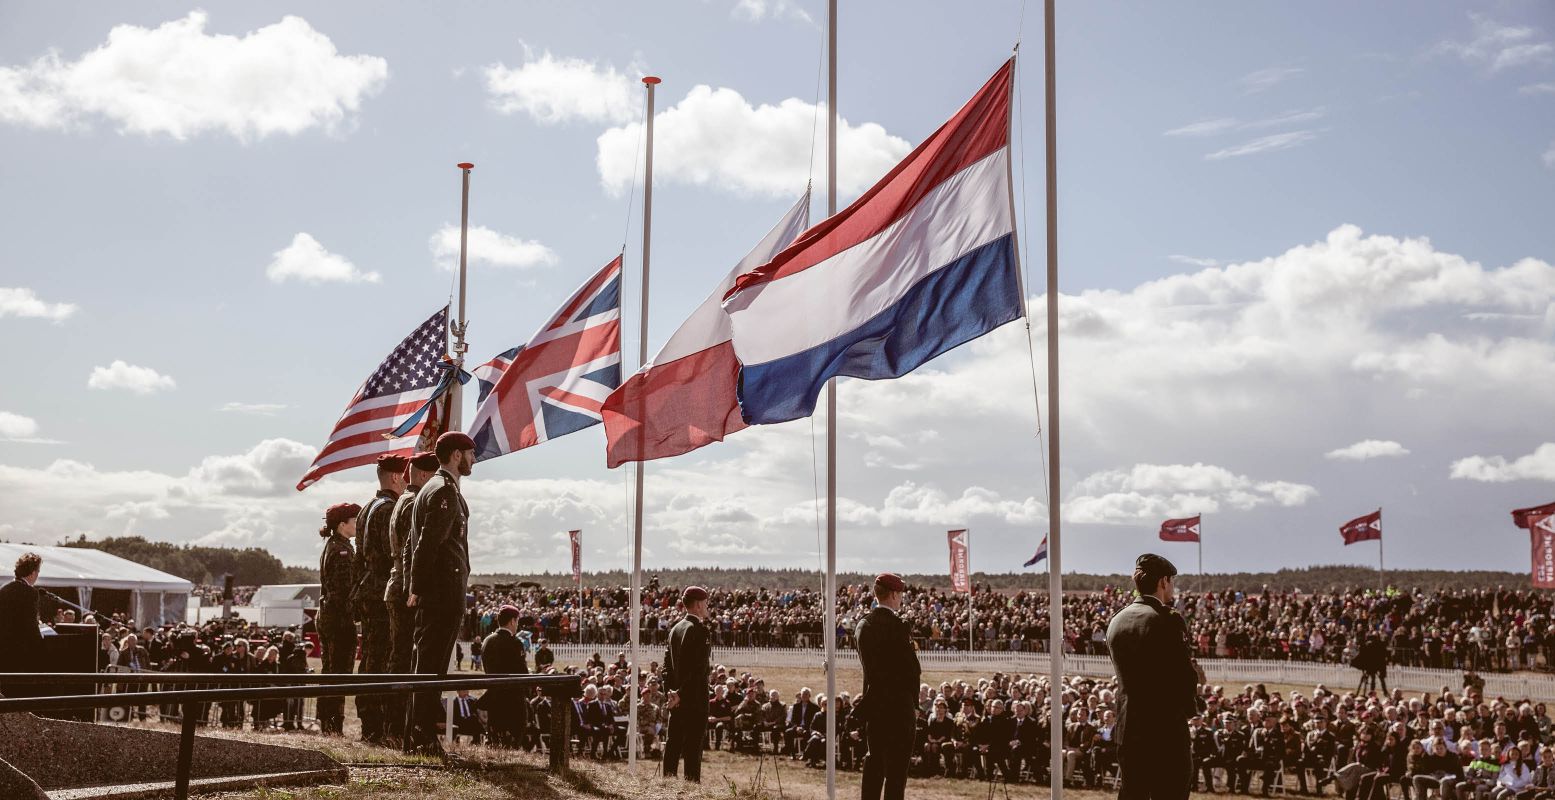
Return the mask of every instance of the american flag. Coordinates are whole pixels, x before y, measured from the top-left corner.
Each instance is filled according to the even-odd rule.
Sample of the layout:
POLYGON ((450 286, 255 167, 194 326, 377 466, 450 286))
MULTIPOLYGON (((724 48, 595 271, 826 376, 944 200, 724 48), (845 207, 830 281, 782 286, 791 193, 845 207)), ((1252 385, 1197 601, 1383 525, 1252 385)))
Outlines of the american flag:
POLYGON ((360 387, 331 432, 327 442, 297 486, 300 491, 327 474, 375 462, 378 457, 387 453, 411 456, 423 432, 442 424, 443 416, 435 407, 401 437, 390 437, 396 428, 423 411, 444 392, 450 371, 439 364, 447 349, 448 309, 446 305, 420 325, 397 346, 360 387))
POLYGON ((620 308, 620 278, 622 259, 618 256, 584 283, 527 344, 507 351, 472 371, 479 384, 479 404, 469 431, 476 444, 476 460, 481 461, 519 450, 602 422, 601 405, 621 381, 620 308))

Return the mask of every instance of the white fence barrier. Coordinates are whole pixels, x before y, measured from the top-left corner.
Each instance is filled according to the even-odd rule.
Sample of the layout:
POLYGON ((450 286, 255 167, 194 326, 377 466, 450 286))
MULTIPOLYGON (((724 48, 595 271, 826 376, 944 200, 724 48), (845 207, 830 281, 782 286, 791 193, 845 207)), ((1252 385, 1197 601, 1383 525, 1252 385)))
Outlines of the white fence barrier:
MULTIPOLYGON (((1358 671, 1345 665, 1332 663, 1262 660, 1205 659, 1200 661, 1210 683, 1238 688, 1249 683, 1296 685, 1308 692, 1319 683, 1338 693, 1354 687, 1360 676, 1358 671)), ((1046 674, 1049 666, 1048 654, 992 651, 919 651, 919 659, 925 671, 944 672, 963 671, 980 675, 996 671, 1046 674)), ((808 667, 820 670, 824 661, 821 649, 713 647, 713 662, 743 669, 766 667, 808 667)), ((1487 697, 1528 698, 1555 702, 1555 676, 1529 673, 1498 674, 1481 672, 1487 697)), ((1461 691, 1461 671, 1393 666, 1387 672, 1387 686, 1436 693, 1444 686, 1461 691)), ((608 664, 623 648, 619 646, 556 644, 551 646, 560 664, 580 664, 597 651, 608 664)), ((1101 677, 1109 677, 1114 673, 1108 656, 1065 655, 1065 673, 1101 677)), ((842 648, 836 655, 840 666, 857 667, 859 663, 856 651, 842 648)), ((646 662, 662 661, 663 646, 645 645, 640 648, 646 662)))

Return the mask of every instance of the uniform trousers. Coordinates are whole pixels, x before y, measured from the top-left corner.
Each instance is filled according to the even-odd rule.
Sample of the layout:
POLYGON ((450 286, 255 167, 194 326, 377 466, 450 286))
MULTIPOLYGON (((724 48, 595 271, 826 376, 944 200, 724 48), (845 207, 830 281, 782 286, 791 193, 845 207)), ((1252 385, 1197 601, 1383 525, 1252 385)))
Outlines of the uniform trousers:
MULTIPOLYGON (((395 601, 385 601, 389 630, 389 658, 387 671, 394 674, 406 674, 411 672, 413 665, 413 642, 415 622, 415 610, 404 605, 403 600, 395 601)), ((404 694, 386 695, 384 701, 384 731, 386 735, 396 737, 404 736, 406 705, 404 694)))
MULTIPOLYGON (((465 610, 457 605, 417 607, 414 641, 413 671, 419 675, 448 675, 450 661, 465 610)), ((417 692, 414 698, 410 716, 410 728, 407 732, 417 745, 425 745, 436 739, 436 726, 443 716, 440 691, 417 692)))
POLYGON ((677 775, 680 762, 684 761, 685 777, 688 781, 699 782, 702 754, 706 739, 708 708, 706 703, 688 703, 682 698, 681 704, 669 711, 669 725, 664 747, 663 762, 663 774, 668 777, 677 775))
POLYGON ((894 709, 870 709, 870 717, 865 726, 867 753, 864 760, 861 782, 861 797, 865 800, 901 800, 904 796, 911 747, 915 733, 915 712, 910 706, 894 709))
MULTIPOLYGON (((364 617, 362 621, 361 659, 357 672, 365 674, 381 674, 387 671, 390 659, 389 619, 386 613, 380 612, 364 617)), ((356 699, 357 712, 362 724, 362 738, 366 741, 377 741, 383 737, 385 730, 385 695, 358 695, 356 699)))
MULTIPOLYGON (((349 614, 336 612, 333 607, 327 605, 319 610, 316 616, 316 625, 323 651, 322 658, 322 672, 330 674, 351 674, 356 652, 356 627, 349 614)), ((325 733, 343 733, 344 696, 328 696, 319 698, 317 705, 321 731, 325 733)))

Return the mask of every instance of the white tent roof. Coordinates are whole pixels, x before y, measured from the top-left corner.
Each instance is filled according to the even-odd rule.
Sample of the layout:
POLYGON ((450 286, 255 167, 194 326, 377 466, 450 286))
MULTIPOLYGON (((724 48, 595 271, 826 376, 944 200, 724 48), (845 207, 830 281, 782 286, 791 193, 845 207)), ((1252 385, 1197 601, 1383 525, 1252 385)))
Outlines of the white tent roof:
POLYGON ((0 543, 0 565, 12 565, 24 553, 33 552, 44 558, 38 585, 45 587, 85 587, 109 589, 124 589, 156 592, 187 593, 192 591, 194 585, 189 581, 102 551, 90 549, 0 543))
POLYGON ((273 605, 279 602, 295 600, 307 596, 317 597, 321 590, 321 583, 308 584, 265 585, 258 588, 250 601, 250 605, 256 607, 263 607, 273 605))

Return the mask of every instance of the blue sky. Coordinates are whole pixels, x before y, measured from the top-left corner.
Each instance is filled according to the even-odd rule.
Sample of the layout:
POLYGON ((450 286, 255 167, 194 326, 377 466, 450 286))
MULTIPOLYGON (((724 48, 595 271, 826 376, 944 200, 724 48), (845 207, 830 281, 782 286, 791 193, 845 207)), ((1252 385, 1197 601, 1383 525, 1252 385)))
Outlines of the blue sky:
MULTIPOLYGON (((458 160, 475 161, 471 223, 489 230, 472 251, 471 358, 477 363, 524 340, 580 281, 627 244, 627 274, 638 266, 640 231, 627 209, 643 73, 662 75, 650 344, 654 349, 804 189, 825 8, 812 0, 667 3, 372 5, 162 5, 7 3, 0 14, 0 304, 0 370, 0 488, 9 498, 0 536, 43 543, 80 532, 268 546, 295 564, 313 559, 318 510, 368 493, 363 474, 335 476, 299 495, 290 488, 358 383, 400 338, 447 299, 451 278, 432 240, 458 217, 458 160)), ((1219 570, 1374 560, 1369 546, 1339 547, 1337 524, 1383 504, 1394 565, 1526 569, 1526 548, 1504 511, 1555 496, 1555 309, 1555 13, 1547 3, 1229 4, 1059 4, 1060 185, 1065 355, 1066 565, 1086 571, 1121 570, 1164 514, 1207 511, 1206 567, 1219 570)), ((943 569, 940 530, 972 526, 975 569, 1018 569, 1046 520, 1023 332, 1015 325, 893 384, 844 383, 842 561, 849 568, 943 569)), ((1021 19, 1020 3, 843 2, 839 66, 844 202, 945 120, 1008 55, 1021 19)), ((816 564, 809 423, 753 432, 650 470, 649 563, 816 564)), ((594 429, 483 465, 471 485, 478 558, 493 569, 563 569, 566 528, 585 528, 591 564, 624 564, 626 475, 603 469, 602 434, 594 429)), ((1030 4, 1020 76, 1028 248, 1042 255, 1041 4, 1030 4)), ((628 278, 626 330, 636 330, 636 282, 628 278)))

